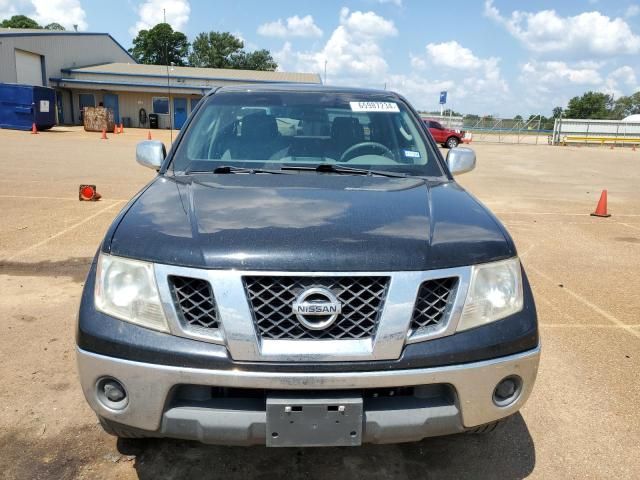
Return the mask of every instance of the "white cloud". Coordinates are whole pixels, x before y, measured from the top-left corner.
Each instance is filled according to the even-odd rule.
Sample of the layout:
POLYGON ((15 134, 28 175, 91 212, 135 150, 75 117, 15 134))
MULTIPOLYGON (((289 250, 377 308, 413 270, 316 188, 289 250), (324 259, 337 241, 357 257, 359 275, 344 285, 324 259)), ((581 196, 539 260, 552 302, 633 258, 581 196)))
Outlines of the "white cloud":
POLYGON ((285 43, 282 50, 274 54, 282 68, 315 72, 319 73, 323 72, 326 60, 329 79, 327 83, 350 83, 383 85, 384 79, 388 66, 383 56, 381 42, 386 38, 397 34, 397 30, 393 22, 382 17, 372 12, 350 11, 346 8, 342 8, 339 17, 339 24, 332 33, 326 43, 319 51, 295 51, 289 42, 285 43))
POLYGON ((260 35, 271 37, 320 37, 323 33, 321 29, 315 24, 312 16, 308 15, 301 17, 295 15, 284 20, 280 19, 260 25, 257 31, 260 35))
POLYGON ((377 38, 389 36, 394 36, 398 33, 393 21, 384 18, 371 11, 365 12, 358 11, 350 12, 348 8, 343 7, 340 12, 340 23, 357 37, 364 37, 377 38))
POLYGON ((174 30, 182 30, 186 25, 189 20, 190 14, 190 4, 188 0, 148 0, 139 4, 137 8, 139 19, 136 23, 129 31, 132 36, 135 36, 140 30, 149 29, 158 24, 164 21, 163 9, 166 10, 166 21, 171 25, 174 30))
POLYGON ((402 0, 378 0, 378 3, 383 4, 392 4, 398 7, 402 7, 402 0))
POLYGON ((22 11, 25 5, 29 5, 30 2, 22 0, 0 0, 0 20, 4 20, 20 13, 17 12, 22 11))
POLYGON ((287 70, 310 71, 322 74, 327 60, 328 84, 346 84, 394 90, 406 96, 419 109, 433 109, 438 107, 438 93, 443 90, 449 91, 452 106, 484 112, 487 105, 503 105, 510 94, 509 84, 501 77, 498 58, 482 58, 456 42, 426 45, 423 55, 409 54, 410 72, 390 72, 383 47, 385 40, 399 33, 393 22, 373 12, 351 11, 344 7, 340 12, 338 25, 321 48, 315 51, 297 51, 291 42, 285 42, 281 50, 274 52, 274 56, 281 68, 287 70))
POLYGON ((569 99, 590 90, 611 94, 617 97, 637 91, 639 87, 636 74, 633 68, 627 65, 619 67, 607 73, 603 71, 607 62, 594 62, 590 61, 570 63, 555 61, 544 62, 538 61, 529 61, 522 66, 519 81, 521 85, 520 92, 522 92, 521 102, 528 110, 545 114, 557 105, 566 105, 569 99))
POLYGON ((397 75, 395 79, 402 87, 414 92, 415 97, 419 98, 417 93, 420 89, 428 93, 430 84, 440 85, 431 92, 440 92, 442 86, 448 85, 447 89, 451 91, 451 98, 458 102, 464 98, 466 107, 469 104, 477 104, 479 100, 489 102, 491 97, 496 102, 504 102, 504 95, 509 94, 509 84, 503 79, 499 66, 500 59, 495 57, 481 58, 474 54, 471 49, 467 48, 455 41, 449 41, 440 43, 430 43, 425 46, 425 56, 410 54, 410 63, 413 69, 417 71, 423 79, 417 79, 417 72, 402 81, 397 75), (444 80, 424 79, 424 72, 437 72, 444 76, 444 80))
POLYGON ((416 55, 410 53, 410 64, 413 69, 418 70, 425 70, 427 67, 427 63, 423 57, 416 55))
POLYGON ((640 86, 637 81, 637 77, 633 68, 627 65, 625 65, 614 70, 608 74, 603 85, 600 89, 602 91, 614 95, 614 97, 619 97, 627 93, 631 93, 638 90, 640 86))
POLYGON ((86 19, 86 14, 81 5, 79 0, 32 0, 35 11, 33 18, 40 24, 44 26, 50 23, 56 22, 68 29, 73 29, 73 25, 77 25, 79 30, 86 30, 88 26, 86 19))
POLYGON ((86 18, 86 14, 79 0, 0 0, 0 20, 16 15, 25 15, 31 18, 43 26, 53 22, 61 24, 68 30, 72 30, 74 25, 78 25, 78 30, 85 30, 89 27, 86 18))
POLYGON ((621 18, 611 18, 597 11, 585 12, 574 16, 562 17, 554 10, 542 10, 534 13, 518 11, 513 11, 510 17, 503 16, 494 5, 492 0, 486 0, 484 14, 505 27, 510 34, 522 42, 527 49, 539 53, 572 53, 578 55, 605 55, 636 54, 640 52, 640 37, 634 34, 628 24, 621 18))
POLYGON ((465 94, 461 91, 456 89, 456 84, 453 80, 443 79, 428 79, 421 75, 410 74, 412 75, 395 74, 388 76, 388 89, 396 91, 408 97, 417 109, 425 109, 436 105, 438 97, 440 92, 445 90, 453 93, 455 90, 455 96, 459 98, 465 94))
POLYGON ((635 72, 633 68, 627 65, 618 68, 609 74, 609 78, 613 78, 622 82, 628 86, 633 87, 637 86, 637 78, 635 72))
POLYGON ((567 102, 558 100, 559 96, 563 95, 567 99, 586 90, 594 90, 612 94, 616 97, 634 92, 639 87, 635 71, 631 66, 625 65, 617 68, 606 74, 602 73, 603 64, 595 62, 578 62, 572 65, 558 61, 541 62, 537 61, 531 61, 523 64, 520 79, 521 83, 534 91, 537 95, 529 99, 529 103, 535 103, 539 105, 547 100, 555 99, 555 104, 563 104, 567 102))
POLYGON ((450 68, 467 69, 476 69, 482 67, 484 62, 474 55, 471 50, 462 46, 456 41, 451 41, 436 44, 430 42, 426 47, 427 54, 430 60, 433 64, 450 68))
POLYGON ((582 67, 573 67, 564 62, 558 61, 549 61, 545 62, 531 61, 523 65, 522 70, 522 80, 531 84, 542 84, 545 86, 563 86, 568 83, 580 85, 597 85, 601 84, 603 80, 600 74, 596 68, 582 67))
POLYGON ((634 4, 630 5, 629 5, 625 12, 625 17, 630 18, 634 17, 640 14, 640 5, 634 4))

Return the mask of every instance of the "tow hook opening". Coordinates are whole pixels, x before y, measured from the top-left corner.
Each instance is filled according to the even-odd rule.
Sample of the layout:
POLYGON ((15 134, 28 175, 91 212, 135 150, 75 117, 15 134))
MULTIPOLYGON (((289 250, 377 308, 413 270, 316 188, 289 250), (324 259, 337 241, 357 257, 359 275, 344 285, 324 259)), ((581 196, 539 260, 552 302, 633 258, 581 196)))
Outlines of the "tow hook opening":
POLYGON ((96 384, 96 394, 99 402, 108 409, 115 410, 122 410, 128 405, 128 396, 125 388, 121 382, 111 377, 102 377, 96 384))
POLYGON ((501 380, 496 386, 493 393, 493 398, 494 404, 500 407, 506 407, 514 403, 519 397, 522 390, 522 379, 516 375, 510 375, 501 380))

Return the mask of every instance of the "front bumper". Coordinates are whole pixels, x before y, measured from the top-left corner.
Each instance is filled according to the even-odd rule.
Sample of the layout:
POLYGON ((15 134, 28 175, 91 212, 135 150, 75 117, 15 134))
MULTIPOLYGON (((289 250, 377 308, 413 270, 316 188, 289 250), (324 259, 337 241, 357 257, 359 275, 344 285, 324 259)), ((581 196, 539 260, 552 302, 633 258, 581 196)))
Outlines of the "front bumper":
POLYGON ((515 413, 526 402, 534 385, 541 351, 538 347, 529 351, 490 360, 431 368, 342 372, 276 372, 257 370, 216 370, 145 363, 106 356, 78 349, 77 356, 81 383, 87 401, 97 414, 114 422, 144 431, 153 436, 191 439, 214 444, 239 445, 264 444, 266 435, 266 410, 258 408, 242 408, 232 403, 211 407, 204 403, 171 403, 171 394, 177 387, 186 385, 303 392, 311 397, 319 392, 431 385, 449 385, 454 393, 453 401, 445 403, 437 399, 426 399, 419 404, 365 409, 362 441, 369 443, 387 443, 419 440, 431 436, 457 433, 469 428, 488 423, 515 413), (97 394, 97 383, 104 377, 114 378, 123 384, 128 394, 126 408, 115 410, 104 405, 97 394), (494 389, 503 378, 516 375, 522 380, 522 388, 516 399, 507 406, 497 406, 493 400, 494 389))

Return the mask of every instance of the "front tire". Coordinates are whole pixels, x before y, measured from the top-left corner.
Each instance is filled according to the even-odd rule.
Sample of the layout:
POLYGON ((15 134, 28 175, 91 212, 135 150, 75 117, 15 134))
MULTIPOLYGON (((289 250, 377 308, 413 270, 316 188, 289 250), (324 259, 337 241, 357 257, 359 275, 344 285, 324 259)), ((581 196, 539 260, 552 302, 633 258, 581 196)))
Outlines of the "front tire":
POLYGON ((489 434, 493 432, 500 427, 504 423, 505 419, 502 419, 482 425, 468 429, 467 429, 465 433, 473 435, 484 435, 489 434))
POLYGON ((459 140, 455 137, 451 136, 453 137, 449 137, 445 143, 445 146, 450 149, 455 148, 459 145, 459 140))

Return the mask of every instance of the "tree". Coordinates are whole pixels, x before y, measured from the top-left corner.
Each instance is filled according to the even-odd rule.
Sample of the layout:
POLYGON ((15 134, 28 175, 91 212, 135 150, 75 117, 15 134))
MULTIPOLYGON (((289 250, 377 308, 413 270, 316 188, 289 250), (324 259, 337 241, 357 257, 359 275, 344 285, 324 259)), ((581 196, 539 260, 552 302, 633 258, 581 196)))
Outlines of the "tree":
POLYGON ((613 105, 613 100, 610 95, 598 92, 589 91, 580 96, 573 97, 569 102, 564 114, 565 118, 590 119, 606 119, 610 117, 611 109, 613 105))
POLYGON ((170 25, 166 23, 159 23, 149 30, 141 30, 133 41, 133 46, 128 52, 139 62, 145 64, 167 65, 171 64, 182 66, 186 65, 186 59, 189 48, 189 43, 186 36, 182 32, 174 31, 170 25))
POLYGON ((212 32, 207 33, 205 32, 199 33, 192 43, 192 50, 189 56, 189 64, 194 67, 215 68, 231 68, 231 59, 233 55, 241 52, 244 46, 243 42, 229 32, 212 32))
POLYGON ((231 56, 231 68, 249 70, 273 71, 277 69, 278 65, 273 58, 268 50, 264 49, 249 52, 242 51, 231 56))
POLYGON ((264 49, 246 53, 242 40, 228 32, 212 32, 199 33, 192 44, 192 50, 189 56, 189 64, 194 67, 215 68, 225 68, 272 71, 277 68, 277 64, 269 51, 264 49))
POLYGON ((640 91, 639 91, 629 96, 622 96, 617 99, 614 104, 611 116, 616 119, 622 119, 630 115, 636 114, 640 114, 640 91))
POLYGON ((518 114, 513 117, 513 120, 518 121, 522 121, 523 119, 523 117, 522 116, 518 114))
POLYGON ((563 108, 558 106, 554 108, 552 112, 552 117, 555 119, 560 118, 563 114, 563 108))
POLYGON ((61 31, 65 31, 66 30, 65 27, 58 23, 54 22, 45 26, 44 29, 49 30, 61 31))
POLYGON ((28 17, 24 15, 13 15, 10 19, 6 19, 0 22, 0 28, 9 28, 32 29, 42 29, 42 27, 35 21, 28 17))

